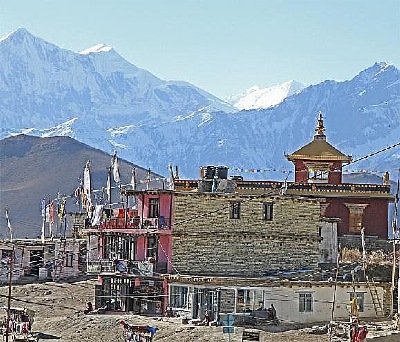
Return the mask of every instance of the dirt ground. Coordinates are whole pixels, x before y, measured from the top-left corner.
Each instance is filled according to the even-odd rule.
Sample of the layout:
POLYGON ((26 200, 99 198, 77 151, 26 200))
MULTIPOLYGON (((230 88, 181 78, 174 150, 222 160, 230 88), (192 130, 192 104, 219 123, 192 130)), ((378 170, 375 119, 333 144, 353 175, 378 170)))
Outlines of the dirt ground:
MULTIPOLYGON (((122 319, 131 324, 138 325, 149 325, 157 328, 158 330, 153 339, 154 342, 169 342, 173 341, 186 342, 198 341, 233 342, 240 342, 243 328, 239 327, 235 328, 235 334, 223 334, 221 327, 196 326, 189 324, 183 324, 180 318, 158 318, 144 317, 130 314, 118 315, 110 314, 84 315, 83 310, 87 301, 93 301, 94 293, 94 279, 70 283, 55 283, 51 282, 38 284, 16 285, 12 287, 12 297, 11 306, 24 307, 34 310, 36 314, 32 330, 39 333, 40 341, 81 342, 85 341, 108 342, 124 341, 125 332, 119 322, 122 319)), ((277 332, 261 331, 261 341, 288 342, 296 341, 301 342, 321 342, 330 341, 329 334, 321 332, 321 334, 310 334, 311 328, 277 332)), ((375 341, 400 342, 400 334, 388 336, 392 333, 392 322, 371 323, 369 337, 388 335, 375 341)), ((2 306, 7 306, 8 287, 3 285, 0 289, 0 295, 2 306)), ((333 338, 331 341, 348 341, 348 338, 333 338)), ((279 328, 274 330, 281 330, 288 326, 284 324, 279 328)))

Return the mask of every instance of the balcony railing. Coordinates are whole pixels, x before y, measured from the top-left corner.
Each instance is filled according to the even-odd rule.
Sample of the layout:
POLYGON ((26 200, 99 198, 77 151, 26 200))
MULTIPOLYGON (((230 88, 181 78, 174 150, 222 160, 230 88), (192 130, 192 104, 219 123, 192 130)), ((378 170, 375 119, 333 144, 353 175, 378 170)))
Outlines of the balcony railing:
POLYGON ((87 272, 91 274, 110 273, 116 273, 133 275, 144 276, 152 276, 156 273, 158 274, 163 273, 167 273, 167 263, 163 262, 159 262, 139 261, 113 260, 103 259, 102 260, 88 261, 87 266, 87 272))
POLYGON ((170 229, 171 225, 170 218, 162 216, 155 218, 143 218, 137 217, 125 219, 126 218, 108 218, 104 220, 101 224, 97 226, 100 229, 170 229))

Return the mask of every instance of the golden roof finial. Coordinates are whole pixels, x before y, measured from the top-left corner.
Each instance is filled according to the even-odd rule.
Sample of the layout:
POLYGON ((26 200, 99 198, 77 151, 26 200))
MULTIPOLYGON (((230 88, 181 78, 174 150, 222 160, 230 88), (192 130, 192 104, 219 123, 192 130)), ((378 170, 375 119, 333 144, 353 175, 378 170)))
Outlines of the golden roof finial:
POLYGON ((323 122, 323 118, 322 113, 320 110, 318 120, 318 124, 315 130, 318 133, 314 136, 317 137, 325 137, 324 133, 325 129, 323 122))

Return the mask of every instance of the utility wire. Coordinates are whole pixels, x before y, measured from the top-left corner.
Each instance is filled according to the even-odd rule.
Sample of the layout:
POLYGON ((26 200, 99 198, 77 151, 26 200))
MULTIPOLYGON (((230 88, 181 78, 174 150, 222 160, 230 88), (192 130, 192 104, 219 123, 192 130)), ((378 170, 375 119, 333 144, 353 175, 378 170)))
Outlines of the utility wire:
POLYGON ((370 154, 354 160, 350 162, 343 166, 344 167, 349 166, 347 165, 353 164, 362 160, 364 160, 376 155, 383 152, 398 146, 400 146, 400 142, 394 144, 377 151, 374 152, 370 154))

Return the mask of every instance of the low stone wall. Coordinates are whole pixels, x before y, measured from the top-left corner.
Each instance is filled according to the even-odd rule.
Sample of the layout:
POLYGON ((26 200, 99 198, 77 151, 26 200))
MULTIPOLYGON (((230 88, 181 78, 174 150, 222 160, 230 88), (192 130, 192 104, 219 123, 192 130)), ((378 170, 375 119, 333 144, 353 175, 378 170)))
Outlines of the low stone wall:
MULTIPOLYGON (((365 236, 365 246, 367 252, 382 250, 386 252, 392 251, 393 247, 392 242, 386 239, 380 239, 377 237, 365 236)), ((357 235, 347 235, 337 238, 341 248, 357 249, 362 250, 362 243, 361 236, 357 235)))

